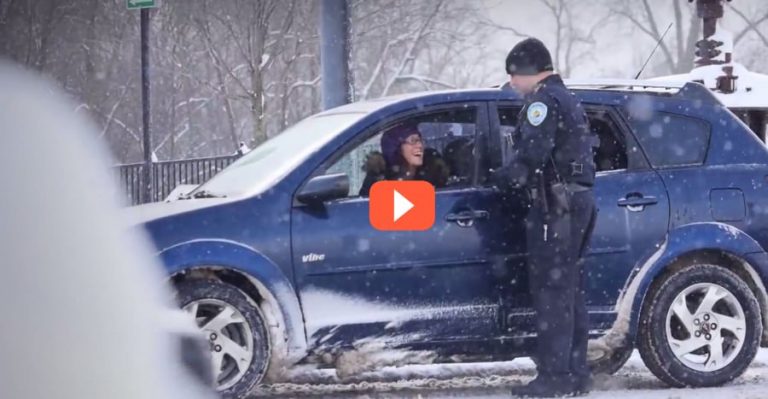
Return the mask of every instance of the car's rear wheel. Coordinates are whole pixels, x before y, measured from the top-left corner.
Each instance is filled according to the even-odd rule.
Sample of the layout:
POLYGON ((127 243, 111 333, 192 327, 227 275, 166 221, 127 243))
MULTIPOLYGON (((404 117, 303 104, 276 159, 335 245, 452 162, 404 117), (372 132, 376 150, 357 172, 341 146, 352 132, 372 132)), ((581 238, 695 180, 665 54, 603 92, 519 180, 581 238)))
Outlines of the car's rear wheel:
POLYGON ((183 282, 177 285, 177 298, 180 306, 194 316, 195 320, 209 341, 217 390, 226 398, 244 398, 264 376, 269 362, 270 346, 264 318, 259 308, 252 303, 244 293, 234 286, 215 280, 194 280, 183 282))
POLYGON ((740 376, 753 360, 758 350, 762 332, 762 323, 759 305, 752 291, 738 275, 724 268, 713 265, 695 265, 673 273, 667 274, 651 288, 642 310, 638 348, 645 364, 658 378, 670 385, 678 387, 705 387, 721 385, 740 376))

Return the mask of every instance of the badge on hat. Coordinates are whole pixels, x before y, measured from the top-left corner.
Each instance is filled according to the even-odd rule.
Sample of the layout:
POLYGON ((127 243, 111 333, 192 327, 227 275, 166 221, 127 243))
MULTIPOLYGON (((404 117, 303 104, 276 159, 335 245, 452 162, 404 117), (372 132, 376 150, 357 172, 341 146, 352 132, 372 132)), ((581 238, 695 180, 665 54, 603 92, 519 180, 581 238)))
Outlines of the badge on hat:
POLYGON ((535 102, 528 107, 527 114, 527 118, 529 122, 532 126, 539 126, 546 118, 548 110, 547 106, 541 102, 535 102))

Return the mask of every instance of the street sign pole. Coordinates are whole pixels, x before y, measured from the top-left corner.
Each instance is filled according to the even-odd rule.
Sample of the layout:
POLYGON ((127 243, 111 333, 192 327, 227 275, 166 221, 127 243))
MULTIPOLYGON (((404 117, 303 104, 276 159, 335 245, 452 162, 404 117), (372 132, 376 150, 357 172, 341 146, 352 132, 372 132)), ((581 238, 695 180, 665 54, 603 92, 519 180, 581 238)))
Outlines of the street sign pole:
POLYGON ((149 69, 149 8, 142 8, 140 12, 141 67, 142 95, 142 114, 144 163, 143 174, 144 183, 142 186, 142 203, 151 202, 152 184, 151 178, 152 162, 151 136, 150 133, 150 92, 149 69))
POLYGON ((143 140, 142 138, 144 160, 141 178, 143 182, 140 193, 140 203, 144 203, 151 202, 152 188, 152 150, 150 128, 150 91, 149 68, 149 9, 157 7, 158 0, 126 0, 126 6, 128 10, 140 10, 140 30, 141 74, 142 114, 142 120, 143 140))
POLYGON ((158 0, 126 0, 127 9, 132 10, 149 8, 153 8, 157 7, 158 0))

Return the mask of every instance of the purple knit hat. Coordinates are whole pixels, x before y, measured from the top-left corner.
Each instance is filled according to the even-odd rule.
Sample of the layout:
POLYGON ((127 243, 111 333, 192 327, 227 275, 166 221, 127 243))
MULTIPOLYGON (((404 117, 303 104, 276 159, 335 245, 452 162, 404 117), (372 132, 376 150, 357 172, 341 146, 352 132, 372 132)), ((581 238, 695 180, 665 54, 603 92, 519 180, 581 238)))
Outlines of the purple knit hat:
POLYGON ((399 154, 400 147, 406 140, 410 136, 414 134, 421 136, 416 125, 412 124, 400 124, 391 128, 384 133, 381 138, 381 147, 382 153, 388 166, 391 167, 400 163, 401 158, 399 154))

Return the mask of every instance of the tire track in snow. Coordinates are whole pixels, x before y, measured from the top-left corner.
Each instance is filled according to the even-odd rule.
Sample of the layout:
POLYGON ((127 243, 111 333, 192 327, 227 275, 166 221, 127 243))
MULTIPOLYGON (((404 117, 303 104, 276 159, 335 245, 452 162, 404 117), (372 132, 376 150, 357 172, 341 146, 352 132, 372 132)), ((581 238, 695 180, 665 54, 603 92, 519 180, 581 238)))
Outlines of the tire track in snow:
MULTIPOLYGON (((264 397, 305 397, 309 398, 332 397, 368 399, 381 398, 509 398, 509 388, 528 381, 535 375, 534 364, 528 359, 519 359, 509 362, 468 364, 420 365, 393 368, 385 368, 377 372, 365 373, 351 379, 340 381, 332 370, 306 370, 295 377, 303 382, 262 385, 253 390, 251 398, 264 397)), ((714 399, 765 399, 768 380, 768 350, 762 349, 753 363, 743 376, 723 387, 694 389, 670 389, 647 370, 636 352, 625 366, 616 375, 596 377, 594 391, 585 398, 607 399, 611 398, 632 399, 699 399, 703 397, 714 399)))

